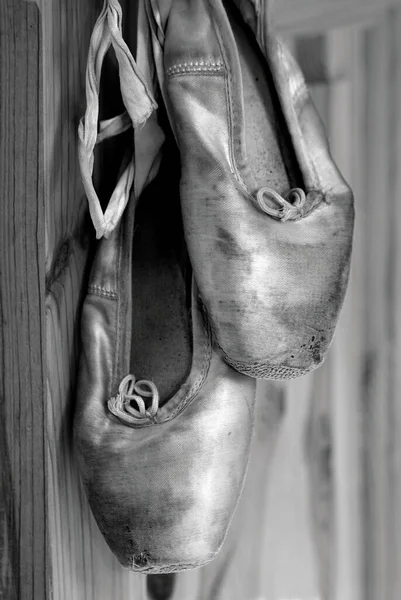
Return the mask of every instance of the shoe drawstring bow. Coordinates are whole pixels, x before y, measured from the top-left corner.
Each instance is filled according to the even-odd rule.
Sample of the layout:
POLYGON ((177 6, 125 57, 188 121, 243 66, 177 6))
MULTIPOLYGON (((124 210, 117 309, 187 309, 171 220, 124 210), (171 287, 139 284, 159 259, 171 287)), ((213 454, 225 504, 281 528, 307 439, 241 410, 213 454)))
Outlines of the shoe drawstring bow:
POLYGON ((116 396, 109 399, 108 403, 108 407, 111 413, 127 424, 136 424, 143 423, 146 419, 154 423, 159 406, 159 394, 156 386, 152 381, 144 380, 137 381, 133 375, 127 375, 120 383, 118 392, 116 396), (138 408, 133 407, 134 402, 138 408))
POLYGON ((302 216, 304 207, 306 202, 306 193, 300 188, 291 189, 284 198, 280 194, 268 187, 263 187, 257 192, 256 199, 259 206, 263 212, 276 219, 281 221, 296 220, 302 216), (272 203, 278 205, 278 208, 273 208, 272 203))

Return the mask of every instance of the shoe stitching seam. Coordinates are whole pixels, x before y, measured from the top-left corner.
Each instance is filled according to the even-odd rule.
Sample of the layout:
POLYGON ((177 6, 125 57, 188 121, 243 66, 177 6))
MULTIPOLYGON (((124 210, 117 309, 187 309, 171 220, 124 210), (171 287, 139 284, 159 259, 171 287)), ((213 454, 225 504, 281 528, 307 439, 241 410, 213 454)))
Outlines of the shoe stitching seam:
POLYGON ((196 69, 183 70, 177 71, 168 75, 168 79, 172 79, 181 75, 204 76, 212 77, 213 76, 220 76, 224 74, 224 70, 219 70, 215 69, 211 70, 203 69, 194 70, 196 69))
POLYGON ((185 570, 190 569, 202 567, 212 560, 213 560, 213 557, 205 562, 185 563, 170 564, 167 566, 159 566, 155 565, 146 567, 138 568, 138 565, 134 561, 135 559, 132 560, 132 569, 140 573, 153 573, 151 572, 161 573, 166 572, 166 573, 185 570))
POLYGON ((296 378, 304 375, 321 365, 321 363, 309 365, 309 367, 303 368, 273 365, 268 365, 261 363, 249 365, 240 361, 233 361, 221 348, 225 361, 233 368, 237 371, 245 375, 261 379, 282 380, 286 380, 296 378))
POLYGON ((170 67, 166 71, 166 75, 169 76, 181 72, 196 71, 212 71, 212 72, 224 70, 224 63, 220 61, 215 62, 195 61, 188 61, 190 62, 179 63, 170 67))
POLYGON ((106 288, 101 287, 103 286, 95 285, 89 285, 88 288, 88 294, 91 294, 108 298, 113 299, 117 299, 118 297, 118 293, 114 290, 106 288))
POLYGON ((320 366, 324 360, 331 345, 332 341, 330 342, 329 346, 321 357, 320 361, 307 367, 293 367, 286 365, 270 365, 267 358, 252 363, 236 360, 231 358, 219 343, 217 334, 207 315, 207 309, 203 303, 203 310, 209 326, 209 330, 214 341, 221 353, 225 362, 231 367, 238 372, 251 377, 276 380, 292 379, 306 374, 320 366), (281 377, 285 373, 286 377, 281 377))
POLYGON ((230 357, 217 340, 215 332, 214 334, 214 339, 222 354, 224 359, 232 368, 241 373, 248 376, 264 379, 276 379, 280 380, 291 379, 304 375, 320 366, 327 354, 328 347, 318 362, 313 363, 306 367, 293 367, 286 365, 270 365, 267 358, 251 363, 244 361, 235 360, 230 357))
POLYGON ((215 66, 224 67, 224 63, 220 60, 214 61, 205 61, 202 60, 198 61, 188 61, 176 64, 171 66, 167 71, 167 72, 171 69, 173 69, 177 67, 198 66, 215 66))

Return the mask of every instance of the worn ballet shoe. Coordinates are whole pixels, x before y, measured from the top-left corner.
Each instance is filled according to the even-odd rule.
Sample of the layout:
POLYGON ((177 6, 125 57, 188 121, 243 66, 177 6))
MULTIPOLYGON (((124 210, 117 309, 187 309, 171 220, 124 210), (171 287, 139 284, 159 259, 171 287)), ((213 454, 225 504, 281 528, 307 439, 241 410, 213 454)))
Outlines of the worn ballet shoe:
POLYGON ((308 93, 301 71, 285 46, 267 25, 266 2, 258 3, 258 11, 253 11, 253 2, 239 2, 243 17, 231 3, 220 0, 147 0, 147 9, 159 82, 180 153, 182 169, 180 193, 185 233, 195 278, 214 337, 226 361, 240 372, 257 378, 284 379, 300 376, 321 364, 329 348, 347 287, 352 241, 354 214, 352 193, 331 157, 321 122, 308 93))
POLYGON ((123 566, 145 573, 166 573, 200 566, 213 559, 222 544, 240 494, 246 470, 252 433, 255 382, 231 369, 221 358, 212 342, 209 326, 204 319, 184 241, 178 196, 179 162, 174 148, 162 150, 164 138, 159 122, 164 115, 154 113, 152 64, 148 59, 147 27, 143 23, 143 3, 138 4, 138 45, 135 62, 123 40, 121 32, 121 11, 117 0, 105 0, 102 12, 94 28, 87 68, 87 109, 79 130, 81 171, 93 221, 99 241, 81 317, 81 352, 74 424, 74 436, 81 475, 94 516, 109 546, 123 566), (104 213, 92 182, 94 144, 134 127, 134 132, 112 196, 104 213), (118 62, 122 97, 126 113, 98 124, 98 94, 102 61, 111 42, 114 47, 118 62), (133 86, 136 93, 131 97, 129 91, 133 86))
POLYGON ((241 492, 248 460, 253 424, 255 381, 235 371, 223 361, 213 344, 208 326, 205 322, 180 229, 178 178, 174 165, 164 164, 153 183, 147 187, 138 204, 133 194, 120 222, 108 238, 99 242, 81 320, 82 348, 74 425, 74 434, 81 474, 93 514, 108 544, 123 566, 145 573, 164 573, 199 567, 213 559, 221 547, 241 492))

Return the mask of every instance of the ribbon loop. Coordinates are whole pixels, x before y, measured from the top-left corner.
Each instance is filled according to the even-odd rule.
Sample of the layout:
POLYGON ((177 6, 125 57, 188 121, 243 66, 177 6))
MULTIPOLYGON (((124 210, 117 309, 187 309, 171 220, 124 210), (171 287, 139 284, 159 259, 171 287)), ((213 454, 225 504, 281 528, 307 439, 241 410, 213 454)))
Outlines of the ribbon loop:
POLYGON ((116 226, 124 211, 133 181, 135 169, 133 159, 121 174, 115 190, 104 213, 92 181, 94 161, 94 149, 96 144, 110 137, 118 135, 131 127, 135 128, 145 123, 157 106, 152 94, 129 49, 122 36, 122 10, 118 0, 104 0, 103 8, 95 24, 90 41, 86 72, 86 99, 87 105, 85 113, 79 124, 78 133, 78 154, 82 180, 88 201, 90 214, 96 231, 97 239, 108 236, 116 226), (99 107, 99 97, 101 70, 105 56, 111 45, 114 50, 118 63, 121 94, 126 110, 124 114, 100 123, 98 131, 99 107))
POLYGON ((301 217, 306 200, 306 193, 300 188, 293 188, 283 197, 277 192, 270 188, 264 187, 257 192, 256 199, 259 206, 263 212, 276 219, 282 221, 295 220, 301 217), (278 208, 274 208, 271 203, 278 205, 278 208), (267 203, 269 199, 270 204, 267 203))
POLYGON ((136 381, 135 376, 130 374, 123 378, 119 386, 118 395, 108 400, 108 407, 111 413, 127 424, 137 424, 147 419, 154 423, 159 406, 159 394, 156 386, 152 381, 144 380, 136 381), (151 398, 150 406, 146 406, 150 402, 145 402, 144 398, 146 399, 151 398), (136 402, 137 408, 132 405, 132 402, 136 402))

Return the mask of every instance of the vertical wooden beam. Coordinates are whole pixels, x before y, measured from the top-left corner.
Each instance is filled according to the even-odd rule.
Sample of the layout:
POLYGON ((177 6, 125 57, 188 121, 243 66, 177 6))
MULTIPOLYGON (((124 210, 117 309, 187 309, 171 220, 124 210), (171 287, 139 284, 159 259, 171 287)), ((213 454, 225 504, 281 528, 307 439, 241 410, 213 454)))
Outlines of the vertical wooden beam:
POLYGON ((0 597, 9 600, 47 599, 47 568, 46 545, 47 539, 44 458, 45 437, 44 428, 44 244, 43 165, 41 53, 41 30, 38 6, 20 1, 0 3, 0 184, 1 194, 0 245, 0 463, 0 597))
POLYGON ((363 385, 365 478, 365 548, 366 598, 373 600, 380 598, 399 599, 401 592, 400 512, 401 450, 400 440, 401 426, 399 403, 400 343, 400 299, 399 290, 401 254, 400 249, 400 223, 399 200, 401 161, 400 147, 401 131, 399 108, 401 104, 400 47, 401 28, 400 9, 388 11, 379 22, 366 33, 365 44, 366 111, 365 116, 366 142, 365 146, 366 174, 365 216, 366 238, 364 251, 366 258, 365 281, 365 352, 363 385))
POLYGON ((389 524, 388 501, 388 454, 387 450, 389 431, 388 415, 389 405, 389 378, 390 372, 389 323, 387 271, 390 225, 388 207, 391 202, 388 174, 390 125, 388 115, 391 75, 389 68, 388 24, 384 21, 374 26, 365 33, 365 123, 366 139, 364 156, 366 163, 366 189, 363 215, 366 233, 364 252, 366 257, 365 271, 364 352, 364 369, 362 383, 362 397, 364 421, 365 497, 365 549, 366 597, 370 600, 388 597, 388 528, 389 524))
MULTIPOLYGON (((400 200, 401 178, 401 122, 400 117, 401 95, 401 7, 388 12, 380 27, 368 39, 368 50, 375 48, 382 61, 378 69, 384 71, 386 91, 382 91, 380 102, 375 108, 376 119, 383 122, 383 140, 382 151, 385 157, 382 163, 383 174, 379 175, 382 187, 370 201, 376 205, 376 214, 382 210, 381 218, 385 221, 386 240, 382 242, 385 249, 381 267, 384 272, 380 282, 383 286, 379 311, 383 312, 382 323, 381 344, 377 346, 378 362, 382 361, 382 376, 374 372, 374 385, 380 385, 379 394, 371 401, 376 403, 375 412, 372 411, 371 432, 379 441, 369 440, 372 449, 367 467, 374 484, 385 488, 380 492, 374 491, 371 496, 375 505, 372 512, 374 516, 373 531, 382 536, 381 544, 370 550, 368 569, 374 572, 374 588, 390 600, 398 600, 401 595, 401 527, 400 511, 401 501, 401 428, 400 392, 401 324, 400 317, 401 295, 401 225, 400 200), (384 554, 380 557, 376 556, 378 551, 384 554)), ((372 322, 379 310, 376 304, 372 309, 372 322)), ((367 64, 367 71, 371 73, 372 59, 367 64)), ((378 83, 372 72, 372 86, 378 83)), ((372 251, 377 247, 372 238, 372 251)), ((371 231, 375 228, 372 222, 371 231)))
POLYGON ((365 263, 363 248, 364 231, 360 208, 364 198, 363 178, 364 174, 363 156, 364 140, 360 112, 363 101, 360 82, 360 31, 352 27, 330 31, 327 35, 327 61, 330 77, 328 107, 328 131, 332 153, 342 172, 354 191, 356 216, 353 253, 348 291, 338 325, 331 353, 331 381, 333 444, 334 510, 335 535, 334 588, 331 596, 337 600, 364 600, 362 568, 363 560, 362 533, 362 483, 360 393, 363 327, 361 309, 364 293, 361 272, 365 263))
POLYGON ((389 490, 389 510, 390 516, 389 545, 391 549, 389 555, 388 576, 390 581, 388 600, 398 600, 401 596, 401 430, 401 404, 400 400, 401 380, 401 320, 400 316, 401 298, 401 204, 400 200, 401 180, 401 118, 400 114, 401 100, 401 6, 389 12, 388 18, 390 89, 390 98, 388 116, 390 127, 390 151, 388 169, 390 188, 388 215, 390 223, 390 241, 388 268, 388 291, 390 309, 389 330, 389 359, 391 371, 389 386, 390 401, 389 414, 388 466, 389 490))

